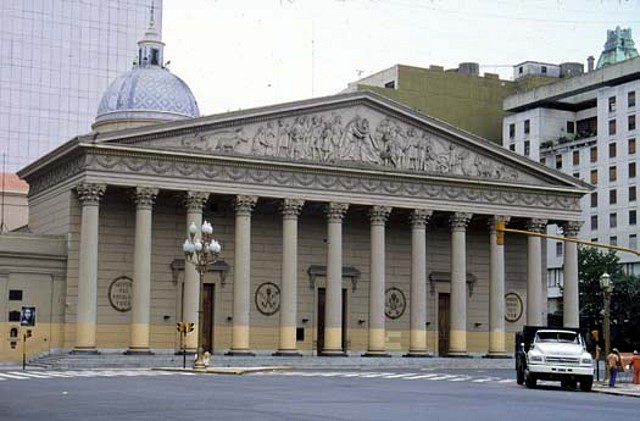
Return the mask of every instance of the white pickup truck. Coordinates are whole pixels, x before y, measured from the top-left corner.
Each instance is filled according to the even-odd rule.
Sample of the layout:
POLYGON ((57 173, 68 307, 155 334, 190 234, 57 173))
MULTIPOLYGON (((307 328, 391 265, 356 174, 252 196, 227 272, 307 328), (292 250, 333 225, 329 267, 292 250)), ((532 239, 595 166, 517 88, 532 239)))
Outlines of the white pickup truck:
POLYGON ((577 329, 559 328, 544 328, 528 326, 516 335, 516 367, 518 384, 525 384, 527 388, 535 388, 538 380, 560 381, 563 387, 576 387, 578 382, 582 391, 590 391, 592 387, 594 374, 594 362, 586 347, 584 340, 577 329))

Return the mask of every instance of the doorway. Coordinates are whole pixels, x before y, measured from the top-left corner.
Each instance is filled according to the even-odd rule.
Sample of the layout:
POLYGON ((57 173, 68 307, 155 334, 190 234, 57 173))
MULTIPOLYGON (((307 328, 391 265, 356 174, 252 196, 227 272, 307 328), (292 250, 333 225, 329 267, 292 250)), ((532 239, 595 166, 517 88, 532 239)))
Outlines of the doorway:
POLYGON ((439 293, 438 296, 438 355, 443 356, 447 355, 449 350, 450 317, 450 293, 439 293))
POLYGON ((203 298, 202 302, 203 320, 203 325, 201 343, 204 351, 207 351, 213 354, 214 348, 214 337, 215 305, 214 307, 215 299, 215 284, 209 283, 205 283, 203 286, 203 298))
MULTIPOLYGON (((325 314, 326 292, 326 288, 318 288, 318 295, 317 318, 317 346, 316 350, 318 355, 322 354, 324 347, 325 314)), ((346 304, 347 296, 346 289, 342 289, 342 334, 341 347, 343 352, 346 352, 346 340, 347 336, 346 325, 346 310, 347 302, 346 304)))

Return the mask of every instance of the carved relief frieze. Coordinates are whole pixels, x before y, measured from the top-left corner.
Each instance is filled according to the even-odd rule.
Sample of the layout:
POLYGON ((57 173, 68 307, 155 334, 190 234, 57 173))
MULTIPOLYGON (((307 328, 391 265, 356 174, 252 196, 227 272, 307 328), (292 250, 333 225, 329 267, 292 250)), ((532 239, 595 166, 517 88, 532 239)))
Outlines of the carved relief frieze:
POLYGON ((229 127, 185 135, 177 140, 179 148, 212 154, 236 154, 299 161, 309 161, 330 164, 363 165, 389 167, 395 169, 452 176, 458 176, 509 181, 515 181, 523 178, 521 173, 479 153, 394 118, 362 108, 299 115, 235 127, 229 127))

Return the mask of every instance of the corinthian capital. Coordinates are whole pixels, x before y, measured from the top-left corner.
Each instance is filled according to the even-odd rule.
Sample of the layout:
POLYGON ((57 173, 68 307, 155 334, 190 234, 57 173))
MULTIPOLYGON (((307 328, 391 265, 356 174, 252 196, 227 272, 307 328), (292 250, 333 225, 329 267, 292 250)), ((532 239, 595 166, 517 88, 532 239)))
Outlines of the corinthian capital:
POLYGON ((325 212, 327 216, 327 220, 330 222, 340 222, 344 217, 349 206, 348 204, 331 202, 330 204, 325 207, 325 212))
POLYGON ((430 219, 432 215, 433 211, 425 209, 415 209, 411 214, 410 219, 412 226, 418 228, 426 227, 426 226, 430 219))
POLYGON ((235 206, 236 216, 250 216, 253 209, 257 201, 257 196, 237 195, 235 201, 235 206))
POLYGON ((133 200, 136 205, 137 209, 150 209, 154 205, 158 192, 158 188, 137 187, 133 195, 133 200))
POLYGON ((455 212, 451 215, 450 219, 451 231, 465 231, 473 215, 472 213, 455 212))
POLYGON ((580 230, 583 223, 582 221, 568 221, 564 223, 563 222, 562 226, 565 238, 566 237, 572 237, 574 238, 578 236, 580 230))
POLYGON ((188 212, 201 212, 205 204, 209 197, 209 193, 204 192, 188 191, 185 195, 184 202, 188 212))
POLYGON ((284 199, 281 205, 281 211, 284 219, 296 219, 299 215, 305 202, 304 200, 300 199, 284 199))
POLYGON ((85 182, 77 184, 76 189, 77 195, 83 206, 92 205, 98 205, 106 189, 106 184, 88 183, 83 183, 85 182))
POLYGON ((385 206, 373 206, 369 211, 369 215, 370 221, 372 225, 384 225, 392 209, 391 207, 385 206))
POLYGON ((487 225, 489 229, 490 233, 496 230, 496 223, 499 222, 504 222, 506 226, 510 220, 510 217, 506 216, 501 216, 497 215, 488 218, 487 225))
POLYGON ((546 231, 546 227, 548 222, 546 219, 544 219, 533 218, 528 221, 527 225, 527 229, 530 231, 537 233, 543 233, 546 231))

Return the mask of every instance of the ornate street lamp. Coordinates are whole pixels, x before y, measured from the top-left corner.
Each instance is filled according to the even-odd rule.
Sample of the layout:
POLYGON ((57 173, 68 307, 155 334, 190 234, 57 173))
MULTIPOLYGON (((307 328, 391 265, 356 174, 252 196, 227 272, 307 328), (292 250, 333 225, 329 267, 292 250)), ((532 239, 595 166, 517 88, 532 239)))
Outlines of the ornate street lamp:
POLYGON ((611 278, 609 274, 605 272, 601 276, 599 280, 601 289, 602 289, 604 296, 604 319, 603 334, 605 342, 605 368, 604 381, 607 382, 609 375, 609 371, 607 366, 606 359, 610 352, 610 306, 611 294, 613 290, 613 283, 611 282, 611 278))
POLYGON ((199 275, 199 297, 198 320, 197 357, 194 363, 194 369, 205 369, 204 352, 202 344, 203 333, 203 287, 204 277, 209 265, 215 263, 221 250, 221 246, 219 242, 212 237, 213 228, 209 222, 205 221, 201 226, 199 236, 197 226, 193 221, 189 226, 189 237, 185 240, 183 247, 186 261, 194 264, 195 268, 199 275))

